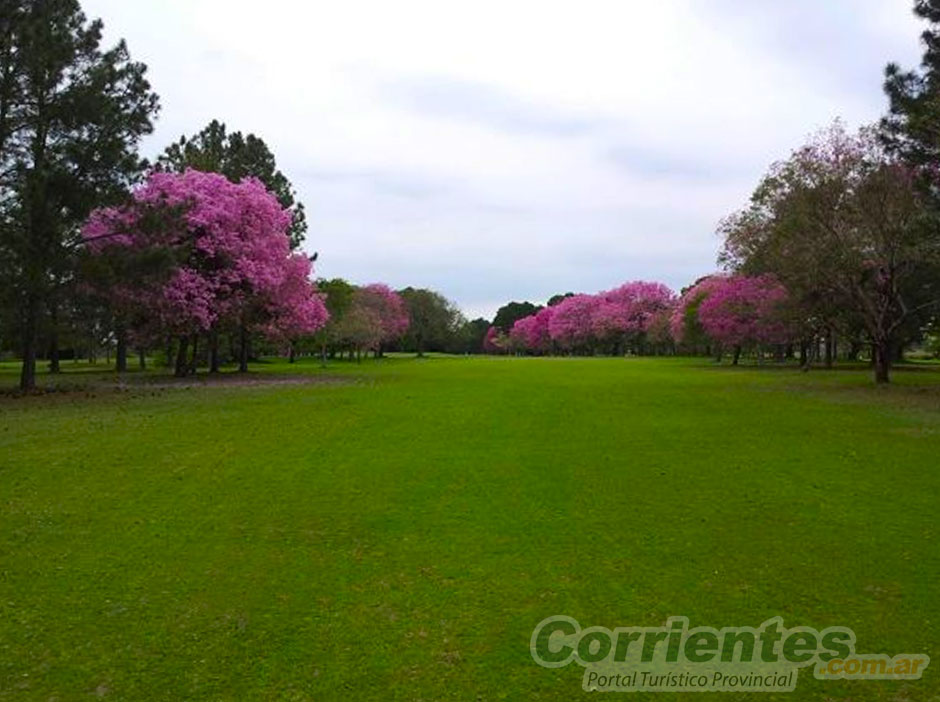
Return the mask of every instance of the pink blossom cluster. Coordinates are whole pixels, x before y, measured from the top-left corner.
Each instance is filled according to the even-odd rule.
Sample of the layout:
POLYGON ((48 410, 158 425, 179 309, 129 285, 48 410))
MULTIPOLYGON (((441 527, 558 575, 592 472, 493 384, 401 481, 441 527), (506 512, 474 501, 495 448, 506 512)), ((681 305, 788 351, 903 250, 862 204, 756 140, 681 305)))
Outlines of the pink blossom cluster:
POLYGON ((516 321, 510 332, 510 341, 513 348, 541 353, 548 352, 551 348, 552 339, 549 328, 555 311, 555 307, 544 307, 534 314, 516 321))
POLYGON ((729 346, 784 343, 792 337, 792 330, 787 317, 788 292, 772 275, 752 276, 735 276, 714 275, 702 280, 683 294, 672 317, 672 335, 679 341, 685 340, 697 330, 712 341, 729 346))
POLYGON ((509 336, 514 348, 540 353, 549 351, 553 344, 566 349, 590 346, 595 343, 621 343, 648 333, 656 321, 670 312, 674 303, 674 293, 660 282, 632 281, 613 289, 595 294, 581 294, 567 297, 554 306, 544 308, 535 314, 517 321, 509 336))
POLYGON ((677 342, 692 342, 696 333, 703 334, 698 319, 698 309, 703 300, 714 290, 721 285, 724 277, 718 274, 704 277, 697 281, 689 288, 684 291, 673 309, 670 319, 670 330, 672 338, 677 342))
POLYGON ((407 306, 401 296, 383 283, 372 283, 357 290, 354 296, 353 305, 363 310, 366 317, 372 320, 372 324, 375 328, 375 337, 378 343, 386 343, 399 338, 408 330, 410 319, 407 306))
POLYGON ((94 211, 81 232, 89 250, 98 255, 164 253, 171 262, 160 274, 119 282, 106 291, 117 309, 134 310, 165 333, 188 334, 207 331, 227 322, 257 329, 273 337, 286 338, 314 331, 325 323, 329 314, 310 280, 312 264, 304 254, 291 253, 288 232, 292 216, 258 180, 249 177, 236 184, 219 174, 188 170, 184 174, 156 172, 136 191, 129 206, 94 211))
POLYGON ((732 276, 725 278, 701 303, 698 314, 702 327, 711 338, 730 346, 784 343, 790 336, 784 309, 789 295, 786 290, 772 275, 754 277, 732 276))

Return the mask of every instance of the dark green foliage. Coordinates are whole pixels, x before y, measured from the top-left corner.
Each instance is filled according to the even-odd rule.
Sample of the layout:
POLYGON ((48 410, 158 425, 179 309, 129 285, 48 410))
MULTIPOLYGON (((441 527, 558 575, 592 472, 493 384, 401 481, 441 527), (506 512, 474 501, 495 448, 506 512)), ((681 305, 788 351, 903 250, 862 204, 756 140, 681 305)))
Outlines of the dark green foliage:
POLYGON ((119 201, 145 165, 136 154, 139 139, 152 130, 151 120, 158 108, 158 101, 145 78, 145 65, 131 61, 124 42, 108 50, 101 50, 102 22, 87 22, 76 0, 5 0, 0 9, 0 242, 0 306, 5 312, 4 327, 18 336, 23 360, 21 384, 25 390, 34 385, 36 355, 41 337, 57 333, 56 313, 74 277, 75 247, 79 226, 93 208, 119 201))
POLYGON ((460 330, 460 337, 465 343, 465 349, 467 353, 483 353, 483 343, 487 332, 490 326, 490 322, 483 318, 476 318, 465 323, 460 330))
POLYGON ((565 292, 567 293, 553 295, 547 302, 547 306, 551 307, 556 305, 563 301, 563 300, 574 296, 574 292, 565 292))
POLYGON ((925 49, 920 68, 915 70, 904 70, 894 62, 888 65, 885 72, 885 89, 890 102, 889 113, 882 121, 887 142, 907 158, 917 163, 937 163, 940 158, 940 25, 940 0, 915 0, 914 13, 931 24, 921 36, 925 49))
POLYGON ((499 308, 493 321, 493 325, 503 332, 508 333, 512 328, 514 324, 518 320, 536 313, 542 308, 528 301, 522 302, 517 302, 513 301, 499 308))
POLYGON ((455 334, 464 320, 456 306, 439 293, 431 290, 408 287, 398 292, 407 305, 410 321, 409 329, 403 341, 403 349, 416 352, 418 356, 423 356, 426 350, 446 351, 455 334))

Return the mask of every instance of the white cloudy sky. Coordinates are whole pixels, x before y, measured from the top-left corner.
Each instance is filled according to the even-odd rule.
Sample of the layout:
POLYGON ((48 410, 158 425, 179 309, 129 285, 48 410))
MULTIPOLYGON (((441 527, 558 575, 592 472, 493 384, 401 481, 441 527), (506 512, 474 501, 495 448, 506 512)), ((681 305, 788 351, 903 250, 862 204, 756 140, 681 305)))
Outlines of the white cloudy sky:
POLYGON ((135 58, 149 64, 152 85, 162 98, 162 114, 144 149, 151 156, 181 134, 195 132, 213 117, 266 139, 309 210, 308 250, 319 252, 318 275, 436 288, 458 303, 468 315, 490 315, 508 299, 543 301, 557 291, 595 291, 632 279, 662 280, 676 289, 714 268, 717 219, 742 205, 765 167, 799 144, 806 135, 840 115, 852 126, 876 119, 885 108, 880 79, 887 60, 913 65, 919 58, 919 26, 910 12, 911 0, 782 0, 446 1, 160 0, 83 0, 87 14, 104 18, 109 39, 125 37, 135 58))

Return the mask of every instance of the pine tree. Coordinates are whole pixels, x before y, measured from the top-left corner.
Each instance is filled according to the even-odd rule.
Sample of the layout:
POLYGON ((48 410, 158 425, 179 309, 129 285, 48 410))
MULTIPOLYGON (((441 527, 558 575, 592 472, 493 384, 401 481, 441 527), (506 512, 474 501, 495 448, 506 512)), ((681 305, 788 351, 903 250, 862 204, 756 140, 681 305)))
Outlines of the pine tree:
POLYGON ((885 71, 885 90, 890 101, 889 114, 881 121, 885 137, 889 146, 913 162, 921 164, 940 162, 940 0, 915 0, 914 13, 931 24, 922 34, 925 51, 919 68, 914 70, 904 70, 895 63, 889 64, 885 71))
POLYGON ((34 388, 37 348, 56 311, 63 284, 70 279, 79 227, 93 207, 120 201, 145 165, 136 154, 139 139, 152 130, 151 120, 158 110, 158 100, 145 78, 146 66, 131 60, 123 40, 109 50, 101 49, 102 21, 87 21, 76 0, 4 0, 0 14, 0 272, 4 309, 12 311, 12 318, 5 320, 18 334, 23 361, 20 385, 23 390, 34 388))

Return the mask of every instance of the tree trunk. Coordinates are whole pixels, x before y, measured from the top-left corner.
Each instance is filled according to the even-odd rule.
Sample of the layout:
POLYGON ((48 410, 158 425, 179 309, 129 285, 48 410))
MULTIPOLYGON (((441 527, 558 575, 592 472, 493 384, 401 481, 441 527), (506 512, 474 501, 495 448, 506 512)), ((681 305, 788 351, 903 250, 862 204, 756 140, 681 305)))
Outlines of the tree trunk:
POLYGON ((139 363, 139 367, 141 371, 146 370, 146 349, 140 346, 138 349, 139 363))
POLYGON ((421 358, 425 357, 424 350, 423 335, 417 333, 416 338, 416 357, 421 358))
POLYGON ((733 352, 732 365, 737 366, 741 355, 741 346, 735 346, 733 352))
POLYGON ((174 377, 185 377, 188 369, 187 356, 189 338, 186 334, 179 337, 179 344, 177 350, 174 377))
POLYGON ((165 344, 165 366, 168 367, 171 365, 171 360, 173 357, 173 339, 171 336, 167 336, 165 344))
POLYGON ((60 355, 58 341, 58 333, 54 328, 50 334, 49 358, 49 362, 48 366, 50 374, 56 374, 60 373, 60 355))
POLYGON ((904 343, 900 342, 892 346, 892 361, 896 363, 902 363, 904 359, 904 343))
POLYGON ((810 369, 811 355, 809 342, 804 341, 800 342, 799 357, 800 366, 803 371, 807 371, 810 369))
POLYGON ((49 372, 52 374, 58 374, 60 370, 59 335, 58 325, 57 304, 52 304, 49 309, 50 317, 49 363, 49 372))
POLYGON ((861 348, 861 344, 856 341, 851 341, 849 350, 847 353, 847 361, 858 361, 861 348))
POLYGON ((199 336, 197 332, 192 335, 192 355, 188 370, 188 374, 195 375, 196 373, 198 362, 198 348, 199 336))
POLYGON ((127 372, 127 336, 126 331, 121 324, 116 327, 116 355, 115 368, 116 372, 127 372))
POLYGON ((881 384, 885 384, 890 382, 890 372, 892 356, 892 351, 890 342, 886 340, 881 340, 874 345, 872 350, 874 365, 874 378, 876 383, 881 384))
POLYGON ((833 336, 831 330, 827 329, 825 339, 825 357, 824 361, 826 369, 831 369, 833 365, 833 336))
POLYGON ((34 295, 29 295, 26 304, 26 316, 23 329, 22 344, 22 364, 20 380, 20 390, 29 391, 35 389, 37 332, 39 309, 39 303, 34 295))
POLYGON ((324 369, 327 365, 327 346, 325 342, 321 344, 320 363, 324 369))
POLYGON ((295 345, 292 341, 289 344, 289 357, 288 359, 291 364, 295 363, 295 345))
POLYGON ((214 330, 209 335, 209 352, 208 356, 209 372, 211 374, 218 374, 220 369, 219 362, 219 343, 218 332, 214 330))
POLYGON ((239 372, 244 373, 248 371, 248 333, 246 328, 243 324, 240 328, 239 349, 239 372))

